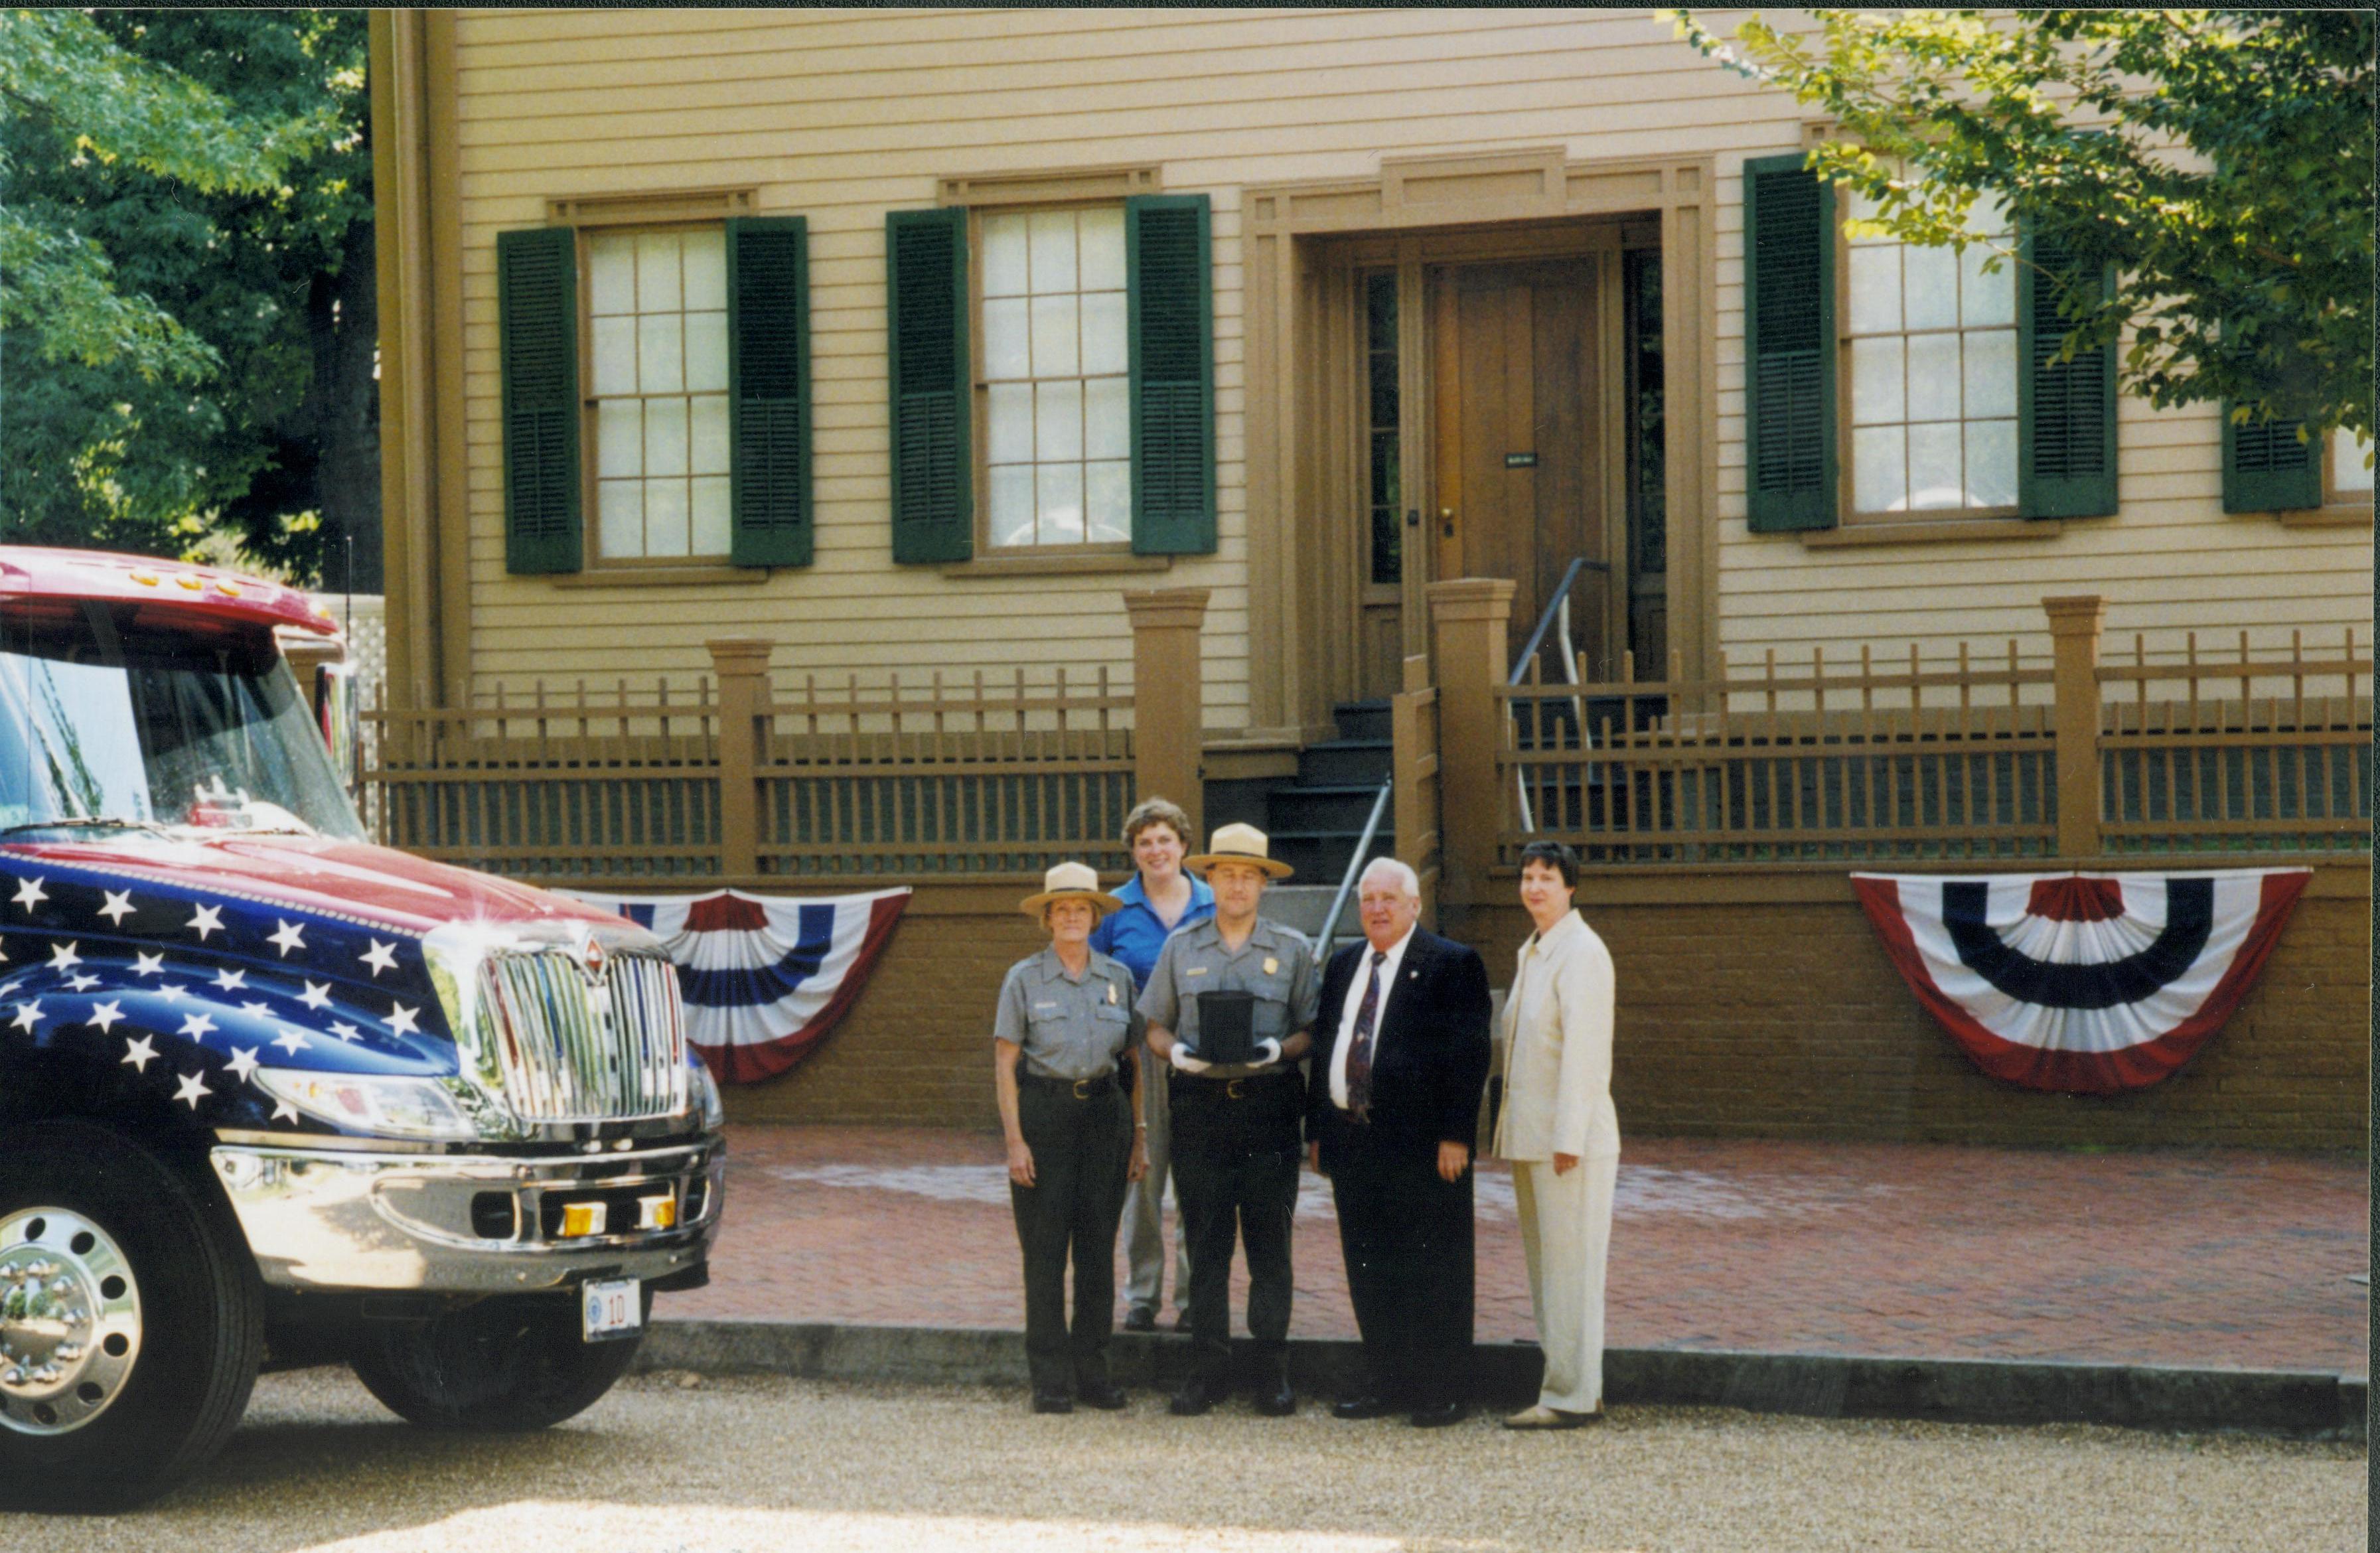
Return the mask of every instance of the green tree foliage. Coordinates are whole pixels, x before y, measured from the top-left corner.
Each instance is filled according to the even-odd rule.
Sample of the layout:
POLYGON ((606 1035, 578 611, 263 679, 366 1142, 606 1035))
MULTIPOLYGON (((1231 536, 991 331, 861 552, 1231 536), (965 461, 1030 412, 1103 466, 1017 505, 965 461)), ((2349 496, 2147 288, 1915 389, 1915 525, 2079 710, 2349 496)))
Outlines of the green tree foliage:
POLYGON ((0 12, 0 88, 10 109, 0 128, 6 247, 7 295, 0 323, 0 393, 9 455, 0 463, 0 522, 14 538, 176 554, 232 540, 250 557, 304 579, 344 571, 334 546, 341 521, 358 524, 359 571, 378 562, 370 152, 365 138, 365 21, 360 12, 0 12))
POLYGON ((1999 196, 2036 235, 2120 277, 2103 300, 2064 296, 2068 355, 2132 334, 2121 358, 2123 387, 2159 406, 2230 399, 2248 413, 2303 418, 2313 434, 2342 424, 2369 436, 2373 429, 2374 17, 2368 11, 2034 11, 1988 18, 1973 11, 1818 11, 1815 31, 1785 32, 1755 18, 1740 25, 1734 47, 1683 12, 1671 12, 1682 35, 1735 72, 1827 112, 1840 128, 1811 159, 1820 175, 1877 201, 1873 228, 1917 244, 1964 247, 1963 219, 1979 194, 1999 196))

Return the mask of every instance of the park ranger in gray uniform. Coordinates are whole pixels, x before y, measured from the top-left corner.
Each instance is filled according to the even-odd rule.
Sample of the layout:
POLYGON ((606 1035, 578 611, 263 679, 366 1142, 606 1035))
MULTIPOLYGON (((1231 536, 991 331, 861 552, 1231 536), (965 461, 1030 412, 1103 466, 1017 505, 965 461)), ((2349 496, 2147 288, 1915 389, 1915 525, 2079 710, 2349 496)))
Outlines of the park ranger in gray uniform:
POLYGON ((1269 857, 1269 838, 1253 827, 1234 823, 1214 832, 1208 854, 1186 859, 1184 867, 1202 872, 1216 894, 1216 917, 1178 930, 1166 941, 1139 1004, 1151 1052, 1172 1063, 1172 1162, 1191 1265, 1192 1374, 1170 1404, 1177 1415, 1203 1414, 1230 1389, 1228 1282, 1235 1239, 1244 1246, 1250 1283, 1246 1323, 1258 1355, 1256 1409, 1270 1416, 1293 1413, 1295 1405, 1286 1369, 1286 1338, 1292 1301, 1291 1225, 1299 1183, 1303 1082, 1297 1063, 1309 1047, 1319 996, 1309 940, 1300 932, 1259 918, 1257 904, 1268 880, 1290 876, 1289 867, 1269 857), (1250 993, 1258 1062, 1225 1066, 1201 1060, 1201 998, 1215 992, 1250 993))
POLYGON ((1013 1208, 1025 1264, 1026 1354, 1036 1413, 1071 1413, 1075 1400, 1106 1410, 1124 1406, 1124 1393, 1109 1378, 1108 1346, 1113 1320, 1115 1243, 1126 1188, 1147 1169, 1138 1117, 1138 1019, 1131 974, 1121 963, 1087 947, 1099 913, 1118 906, 1086 864, 1066 863, 1047 871, 1044 890, 1021 904, 1051 931, 1051 946, 1011 966, 1001 989, 995 1020, 995 1089, 1006 1142, 1013 1208), (1065 1276, 1070 1257, 1074 1268, 1074 1316, 1070 1334, 1066 1318, 1065 1276))

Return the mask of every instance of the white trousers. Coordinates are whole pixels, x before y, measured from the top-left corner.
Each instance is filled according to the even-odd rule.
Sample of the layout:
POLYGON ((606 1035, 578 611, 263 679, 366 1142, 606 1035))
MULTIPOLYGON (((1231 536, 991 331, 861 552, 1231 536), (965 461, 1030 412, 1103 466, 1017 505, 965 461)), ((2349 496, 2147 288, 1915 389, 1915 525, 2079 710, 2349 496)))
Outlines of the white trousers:
POLYGON ((1565 1412, 1588 1413, 1601 1408, 1603 1385, 1604 1313, 1608 1244, 1612 1216, 1618 1156, 1586 1157, 1569 1173, 1558 1176, 1550 1160, 1513 1162, 1512 1176, 1536 1323, 1545 1361, 1539 1405, 1565 1412))

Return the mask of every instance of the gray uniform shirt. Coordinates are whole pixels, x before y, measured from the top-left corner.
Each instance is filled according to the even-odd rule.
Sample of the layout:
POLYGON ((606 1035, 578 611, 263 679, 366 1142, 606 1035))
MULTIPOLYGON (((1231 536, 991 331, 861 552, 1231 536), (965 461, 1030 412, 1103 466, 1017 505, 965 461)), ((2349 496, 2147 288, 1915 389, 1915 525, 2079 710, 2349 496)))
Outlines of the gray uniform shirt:
MULTIPOLYGON (((1198 995, 1215 991, 1245 991, 1256 995, 1251 1031, 1256 1037, 1283 1041, 1315 1023, 1318 1011, 1318 977, 1312 962, 1310 940, 1297 930, 1259 918, 1238 951, 1227 950, 1218 924, 1211 919, 1180 929, 1166 940, 1137 1009, 1147 1021, 1170 1030, 1198 1055, 1198 995)), ((1210 1076, 1225 1078, 1263 1071, 1254 1065, 1216 1065, 1210 1076)))
POLYGON ((1025 1072, 1062 1080, 1088 1079, 1115 1074, 1118 1056, 1139 1040, 1142 1024, 1135 1011, 1135 988, 1130 972, 1117 960, 1093 951, 1080 981, 1069 977, 1052 947, 1014 965, 1006 975, 998 998, 994 1037, 1020 1047, 1025 1072))

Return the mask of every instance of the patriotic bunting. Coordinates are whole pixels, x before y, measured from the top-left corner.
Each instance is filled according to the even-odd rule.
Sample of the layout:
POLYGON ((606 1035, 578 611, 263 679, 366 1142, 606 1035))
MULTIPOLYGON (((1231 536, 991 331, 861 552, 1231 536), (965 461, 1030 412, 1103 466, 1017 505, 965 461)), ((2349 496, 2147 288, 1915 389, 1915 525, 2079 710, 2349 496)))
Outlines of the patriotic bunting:
POLYGON ((2302 868, 2157 874, 2021 876, 1962 878, 1853 874, 1854 887, 1890 958, 1922 1002, 1979 1068, 1996 1077, 2042 1091, 2107 1094, 2151 1086, 2181 1067, 2228 1018, 2252 985, 2311 876, 2302 868))
POLYGON ((912 892, 906 888, 876 893, 809 900, 752 896, 731 889, 698 897, 630 897, 568 892, 577 898, 630 917, 662 940, 677 967, 688 1021, 688 1037, 722 1083, 755 1084, 793 1068, 830 1031, 856 999, 912 892))

